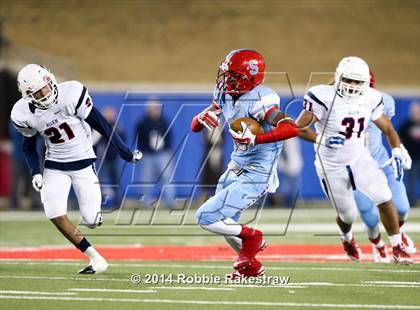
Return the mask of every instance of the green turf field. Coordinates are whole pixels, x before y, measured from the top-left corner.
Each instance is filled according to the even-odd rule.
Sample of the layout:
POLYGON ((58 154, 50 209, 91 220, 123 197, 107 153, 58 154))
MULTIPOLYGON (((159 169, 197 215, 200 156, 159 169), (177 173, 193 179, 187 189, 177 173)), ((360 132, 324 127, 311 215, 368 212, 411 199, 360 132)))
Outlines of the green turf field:
MULTIPOLYGON (((131 225, 127 225, 133 215, 132 211, 126 211, 119 215, 115 212, 111 214, 103 214, 104 224, 97 229, 93 230, 79 225, 80 230, 87 235, 89 240, 96 245, 122 244, 131 245, 135 244, 150 245, 201 245, 223 243, 223 238, 204 231, 195 224, 194 210, 190 210, 183 218, 184 211, 175 211, 171 212, 163 210, 154 215, 152 223, 148 224, 152 212, 145 210, 141 210, 135 214, 131 225)), ((335 222, 335 210, 329 207, 313 209, 300 209, 292 210, 280 208, 266 209, 259 213, 257 210, 250 209, 244 212, 240 222, 245 223, 256 217, 257 227, 263 230, 269 242, 273 244, 335 244, 339 241, 338 228, 335 222)), ((0 247, 45 246, 69 245, 67 241, 57 232, 55 227, 47 221, 43 212, 0 212, 0 247)), ((414 208, 410 211, 409 226, 416 232, 409 234, 416 243, 420 243, 420 208, 414 208)), ((359 218, 353 229, 359 243, 369 243, 359 218)), ((72 211, 68 214, 76 224, 79 219, 79 212, 72 211)))
POLYGON ((400 267, 391 265, 336 263, 267 263, 267 276, 289 276, 289 284, 280 286, 228 284, 207 285, 170 283, 132 284, 130 278, 132 274, 139 274, 145 278, 147 274, 173 274, 176 280, 178 274, 190 275, 203 274, 223 277, 230 269, 228 262, 189 263, 183 262, 161 262, 113 263, 107 273, 94 276, 75 276, 75 272, 82 264, 77 262, 17 262, 10 261, 0 264, 0 305, 2 309, 182 309, 250 309, 257 308, 278 309, 337 308, 420 309, 420 266, 400 267))
MULTIPOLYGON (((279 284, 273 278, 270 284, 232 284, 224 282, 224 275, 232 271, 232 261, 111 261, 109 270, 104 274, 89 276, 76 275, 77 271, 85 265, 87 261, 28 261, 4 260, 0 263, 0 309, 172 309, 261 309, 420 309, 420 265, 398 266, 391 264, 315 262, 280 262, 266 261, 266 276, 285 277, 289 279, 287 284, 279 284), (204 275, 222 278, 218 284, 177 283, 178 276, 204 275), (142 276, 143 280, 139 285, 129 282, 133 274, 142 276), (157 283, 144 283, 147 275, 158 275, 157 283)), ((193 225, 115 225, 115 214, 106 216, 104 225, 96 230, 81 229, 86 233, 90 233, 89 240, 96 245, 198 245, 219 244, 223 242, 222 238, 206 234, 193 225), (176 236, 180 232, 189 236, 176 236)), ((294 211, 285 236, 272 236, 272 234, 284 233, 290 211, 282 209, 269 209, 259 216, 259 225, 268 234, 267 239, 270 244, 334 244, 339 243, 334 222, 334 209, 300 209, 294 211)), ((14 212, 2 212, 0 216, 0 248, 19 247, 57 246, 68 245, 66 241, 44 217, 43 213, 14 212)), ((419 245, 420 237, 420 209, 412 209, 410 216, 410 235, 419 245)), ((368 243, 359 221, 354 229, 359 243, 368 243)), ((163 222, 174 219, 163 210, 157 217, 163 222)), ((191 215, 187 215, 185 221, 192 221, 191 215)), ((77 213, 71 213, 72 218, 77 220, 77 213)))

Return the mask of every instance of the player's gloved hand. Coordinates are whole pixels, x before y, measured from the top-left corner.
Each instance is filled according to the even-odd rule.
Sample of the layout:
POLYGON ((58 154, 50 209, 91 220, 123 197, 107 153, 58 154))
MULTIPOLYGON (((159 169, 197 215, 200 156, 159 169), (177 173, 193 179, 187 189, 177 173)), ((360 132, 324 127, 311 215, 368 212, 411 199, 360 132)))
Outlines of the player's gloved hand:
POLYGON ((403 167, 404 169, 409 170, 411 169, 412 165, 412 160, 407 150, 403 144, 401 142, 400 146, 401 150, 401 156, 403 167))
POLYGON ((204 111, 198 115, 198 122, 210 131, 211 131, 219 125, 220 121, 218 114, 220 114, 220 111, 204 111))
POLYGON ((316 143, 319 144, 332 148, 339 148, 343 146, 345 141, 345 138, 341 136, 332 136, 327 138, 322 136, 319 133, 316 138, 316 143))
POLYGON ((402 153, 401 148, 393 148, 391 152, 392 152, 392 156, 390 159, 392 168, 393 168, 395 179, 398 181, 402 181, 403 175, 403 170, 402 153))
POLYGON ((42 182, 43 178, 41 174, 37 174, 33 176, 32 183, 34 189, 38 192, 40 192, 42 188, 42 182))
POLYGON ((255 144, 256 135, 253 134, 245 122, 241 122, 242 130, 241 132, 236 132, 231 129, 229 129, 230 134, 232 135, 233 139, 236 143, 241 144, 252 146, 256 145, 255 144))
POLYGON ((134 150, 133 155, 133 157, 131 161, 133 163, 137 163, 143 156, 142 152, 139 150, 134 150))

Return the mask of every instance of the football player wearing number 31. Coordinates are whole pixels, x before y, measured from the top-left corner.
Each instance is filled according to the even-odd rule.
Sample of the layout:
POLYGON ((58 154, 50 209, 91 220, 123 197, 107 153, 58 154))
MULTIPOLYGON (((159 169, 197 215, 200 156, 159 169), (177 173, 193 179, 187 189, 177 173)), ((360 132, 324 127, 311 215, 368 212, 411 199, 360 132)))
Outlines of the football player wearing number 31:
POLYGON ((67 201, 70 188, 73 185, 79 204, 83 224, 90 228, 95 228, 102 223, 100 214, 101 200, 101 194, 100 187, 94 164, 96 157, 92 147, 91 128, 97 131, 109 140, 124 160, 135 163, 141 159, 142 153, 136 149, 132 153, 118 136, 110 125, 93 105, 92 100, 85 86, 76 81, 69 81, 58 84, 53 74, 44 67, 36 64, 30 64, 21 69, 18 75, 18 87, 23 97, 14 105, 11 114, 11 119, 15 127, 24 137, 23 150, 33 178, 33 187, 40 193, 46 216, 68 240, 90 259, 89 265, 78 272, 82 274, 91 274, 103 272, 107 269, 108 265, 105 259, 101 256, 67 217, 67 201), (38 132, 45 140, 46 150, 44 168, 42 173, 39 164, 39 157, 36 150, 36 136, 38 132))
POLYGON ((360 261, 360 251, 353 236, 351 229, 358 212, 353 194, 353 190, 358 190, 370 198, 378 207, 381 220, 388 234, 393 250, 393 257, 396 264, 410 264, 414 261, 407 253, 400 231, 397 212, 391 200, 392 196, 386 177, 365 146, 365 131, 370 120, 385 134, 392 151, 391 163, 394 173, 395 179, 400 182, 403 174, 403 158, 399 137, 388 118, 383 114, 384 108, 382 94, 375 89, 369 87, 370 78, 369 67, 365 61, 357 57, 346 57, 340 61, 336 69, 334 85, 318 85, 309 89, 304 98, 304 109, 296 122, 300 128, 307 128, 301 130, 300 135, 304 139, 315 143, 316 158, 315 165, 321 185, 325 193, 337 211, 337 223, 342 233, 342 243, 347 254, 353 261, 360 261), (315 122, 316 134, 309 126, 315 122))

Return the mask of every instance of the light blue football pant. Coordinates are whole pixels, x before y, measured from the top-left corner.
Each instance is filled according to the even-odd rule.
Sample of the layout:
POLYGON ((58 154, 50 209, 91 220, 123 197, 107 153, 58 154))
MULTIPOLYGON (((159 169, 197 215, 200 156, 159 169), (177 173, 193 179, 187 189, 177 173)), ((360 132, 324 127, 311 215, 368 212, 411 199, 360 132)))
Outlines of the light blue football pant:
POLYGON ((258 202, 265 194, 267 192, 269 176, 261 173, 245 171, 238 175, 228 168, 219 179, 215 195, 208 200, 197 210, 196 215, 197 223, 201 225, 209 225, 231 217, 236 223, 239 219, 240 215, 244 210, 258 202))
MULTIPOLYGON (((408 213, 410 206, 407 195, 405 186, 403 182, 396 181, 394 175, 392 167, 388 164, 386 167, 382 168, 387 178, 388 184, 391 190, 392 194, 392 201, 394 205, 397 210, 400 220, 405 219, 408 213)), ((370 228, 374 228, 378 225, 379 221, 379 216, 377 206, 365 195, 359 191, 354 191, 354 195, 357 207, 360 213, 362 219, 365 224, 370 228)))

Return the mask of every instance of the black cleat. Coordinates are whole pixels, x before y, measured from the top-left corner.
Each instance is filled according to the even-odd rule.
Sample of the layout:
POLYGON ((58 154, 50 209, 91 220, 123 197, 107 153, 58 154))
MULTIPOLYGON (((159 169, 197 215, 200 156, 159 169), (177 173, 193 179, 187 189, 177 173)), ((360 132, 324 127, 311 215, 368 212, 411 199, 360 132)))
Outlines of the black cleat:
POLYGON ((94 274, 96 273, 92 266, 93 265, 89 265, 79 271, 78 274, 94 274))

